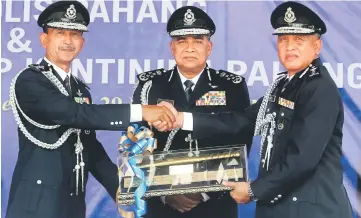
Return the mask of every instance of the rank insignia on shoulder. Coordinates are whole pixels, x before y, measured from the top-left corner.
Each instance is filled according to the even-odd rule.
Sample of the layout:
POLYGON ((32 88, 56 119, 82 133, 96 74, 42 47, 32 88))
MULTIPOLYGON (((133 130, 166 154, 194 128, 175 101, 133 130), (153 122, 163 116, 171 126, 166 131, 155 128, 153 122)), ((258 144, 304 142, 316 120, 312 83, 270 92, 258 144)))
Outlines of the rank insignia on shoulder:
POLYGON ((85 104, 90 104, 89 98, 87 97, 74 97, 75 102, 80 104, 87 103, 85 104))
POLYGON ((321 75, 319 71, 319 68, 317 66, 311 65, 310 64, 309 68, 302 73, 299 78, 301 78, 306 75, 308 75, 309 78, 316 77, 317 77, 321 75))
POLYGON ((35 71, 40 72, 49 71, 49 67, 47 66, 45 66, 37 64, 32 64, 28 65, 29 68, 35 71))
POLYGON ((285 107, 293 110, 294 108, 294 102, 291 101, 283 98, 279 97, 278 102, 278 104, 285 107))
POLYGON ((310 68, 310 72, 309 77, 312 77, 320 74, 317 69, 319 69, 315 66, 313 66, 310 68))
POLYGON ((222 70, 217 70, 216 73, 218 75, 222 78, 223 78, 227 80, 232 80, 233 83, 237 84, 242 82, 243 78, 243 77, 233 73, 222 70))
POLYGON ((219 106, 226 105, 226 92, 224 91, 210 91, 206 93, 196 101, 196 106, 219 106))
POLYGON ((144 72, 138 75, 138 78, 139 80, 144 82, 152 79, 158 76, 159 76, 163 75, 166 71, 166 70, 162 68, 160 69, 144 72))

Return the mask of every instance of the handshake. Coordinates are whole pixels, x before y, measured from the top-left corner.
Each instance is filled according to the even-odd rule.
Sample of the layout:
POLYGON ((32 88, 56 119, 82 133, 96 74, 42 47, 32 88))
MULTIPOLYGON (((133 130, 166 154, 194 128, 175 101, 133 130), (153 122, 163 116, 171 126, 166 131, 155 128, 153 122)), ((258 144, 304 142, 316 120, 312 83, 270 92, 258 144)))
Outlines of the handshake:
POLYGON ((142 118, 143 120, 148 122, 149 126, 153 126, 154 127, 159 131, 163 132, 165 131, 169 131, 176 128, 181 128, 183 125, 183 112, 179 112, 176 110, 172 104, 163 101, 157 105, 142 105, 142 118))

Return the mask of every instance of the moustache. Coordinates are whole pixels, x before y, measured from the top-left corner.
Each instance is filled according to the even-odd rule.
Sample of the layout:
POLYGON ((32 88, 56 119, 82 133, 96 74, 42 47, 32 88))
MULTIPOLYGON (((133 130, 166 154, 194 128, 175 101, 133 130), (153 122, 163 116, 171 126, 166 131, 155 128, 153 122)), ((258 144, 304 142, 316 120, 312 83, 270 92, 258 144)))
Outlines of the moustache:
POLYGON ((60 49, 58 50, 63 50, 70 51, 68 50, 73 51, 75 50, 75 47, 71 46, 62 46, 58 48, 60 49))

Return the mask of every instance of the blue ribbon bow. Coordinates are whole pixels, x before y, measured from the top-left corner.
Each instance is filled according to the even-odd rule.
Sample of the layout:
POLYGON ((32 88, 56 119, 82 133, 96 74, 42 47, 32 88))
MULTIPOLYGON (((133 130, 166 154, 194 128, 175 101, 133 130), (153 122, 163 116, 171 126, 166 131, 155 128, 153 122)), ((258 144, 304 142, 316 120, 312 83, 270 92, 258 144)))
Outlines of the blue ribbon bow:
POLYGON ((144 127, 139 128, 137 124, 132 124, 128 129, 127 133, 123 132, 122 136, 124 140, 121 141, 121 146, 120 151, 121 153, 126 152, 128 153, 128 162, 134 174, 142 181, 138 188, 134 191, 135 202, 136 208, 134 214, 136 218, 139 218, 145 215, 147 211, 146 206, 146 202, 142 198, 146 192, 147 188, 144 172, 136 166, 136 162, 137 158, 135 156, 144 153, 142 152, 146 149, 151 152, 154 150, 155 144, 155 140, 152 136, 152 132, 148 128, 144 127))

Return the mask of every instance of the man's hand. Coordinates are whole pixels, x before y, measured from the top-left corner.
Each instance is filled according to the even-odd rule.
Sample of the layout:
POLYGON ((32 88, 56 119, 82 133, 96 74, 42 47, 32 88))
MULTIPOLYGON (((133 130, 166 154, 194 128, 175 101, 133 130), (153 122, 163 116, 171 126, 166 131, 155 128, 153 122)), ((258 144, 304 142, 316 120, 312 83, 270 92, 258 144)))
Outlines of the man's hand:
POLYGON ((230 187, 234 189, 234 190, 230 192, 231 197, 238 203, 241 204, 246 204, 250 202, 250 197, 248 191, 248 187, 249 183, 245 182, 223 182, 224 185, 230 187))
POLYGON ((165 202, 174 209, 177 210, 182 213, 189 211, 196 206, 202 201, 202 196, 199 192, 198 194, 178 195, 170 196, 166 196, 165 198, 165 202))
POLYGON ((162 106, 148 105, 142 105, 142 115, 143 120, 148 122, 151 123, 158 121, 163 124, 166 128, 167 129, 172 129, 175 124, 176 118, 174 114, 166 107, 162 106))
MULTIPOLYGON (((173 123, 172 129, 177 128, 178 128, 182 127, 183 123, 183 113, 176 110, 173 105, 167 102, 162 102, 158 104, 158 106, 162 106, 167 108, 172 112, 176 119, 176 122, 173 123)), ((165 122, 157 121, 152 123, 151 123, 158 131, 163 132, 169 130, 165 122)))

